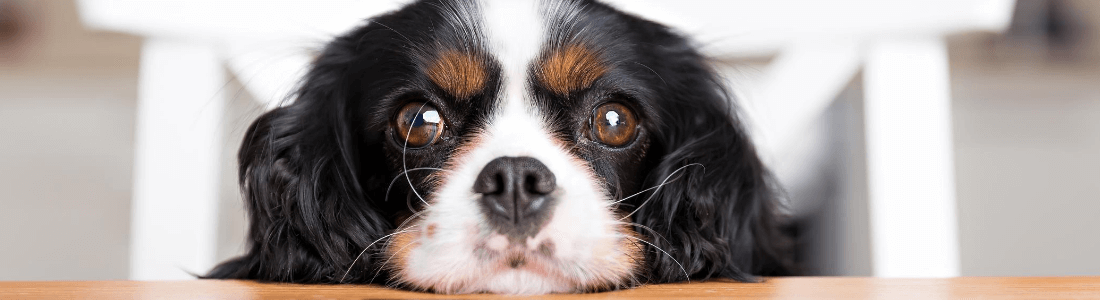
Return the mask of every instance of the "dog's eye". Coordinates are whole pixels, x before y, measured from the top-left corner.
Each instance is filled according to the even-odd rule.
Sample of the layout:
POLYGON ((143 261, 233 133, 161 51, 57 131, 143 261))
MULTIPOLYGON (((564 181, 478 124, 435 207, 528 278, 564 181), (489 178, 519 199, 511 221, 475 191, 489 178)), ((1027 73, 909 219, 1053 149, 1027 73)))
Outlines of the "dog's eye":
POLYGON ((404 105, 398 112, 393 122, 393 126, 399 142, 404 142, 404 145, 410 147, 422 147, 430 144, 437 140, 443 133, 444 126, 444 122, 440 113, 435 107, 430 104, 422 102, 415 102, 404 105))
POLYGON ((633 141, 636 133, 637 120, 631 110, 624 105, 617 103, 606 103, 598 107, 593 111, 592 122, 593 125, 591 135, 600 142, 609 146, 618 147, 624 146, 633 141))

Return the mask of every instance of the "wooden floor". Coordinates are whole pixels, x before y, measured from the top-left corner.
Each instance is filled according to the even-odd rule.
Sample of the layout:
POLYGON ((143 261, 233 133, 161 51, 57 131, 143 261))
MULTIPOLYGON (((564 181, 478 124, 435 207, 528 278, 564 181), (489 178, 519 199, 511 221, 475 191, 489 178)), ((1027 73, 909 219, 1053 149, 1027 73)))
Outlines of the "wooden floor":
MULTIPOLYGON (((636 289, 604 293, 573 295, 555 295, 539 297, 549 299, 1100 299, 1100 277, 973 277, 942 279, 901 279, 814 277, 774 278, 762 283, 715 282, 645 286, 636 289)), ((495 295, 438 295, 392 290, 375 286, 262 284, 242 281, 197 280, 168 282, 106 281, 72 282, 0 282, 0 299, 259 299, 284 298, 303 299, 307 298, 338 299, 483 299, 504 297, 495 295)))

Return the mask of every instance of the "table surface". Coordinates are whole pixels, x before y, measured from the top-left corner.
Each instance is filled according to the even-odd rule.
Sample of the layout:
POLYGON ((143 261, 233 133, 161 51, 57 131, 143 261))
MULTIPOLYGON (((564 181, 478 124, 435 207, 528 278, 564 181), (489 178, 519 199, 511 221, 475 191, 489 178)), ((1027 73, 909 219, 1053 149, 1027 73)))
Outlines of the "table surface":
MULTIPOLYGON (((701 282, 681 284, 650 285, 628 290, 591 294, 543 296, 539 298, 556 299, 834 299, 1100 299, 1100 276, 1094 277, 971 277, 936 279, 899 279, 836 277, 806 277, 772 278, 760 283, 739 283, 724 281, 701 282)), ((32 282, 0 282, 0 299, 213 299, 292 298, 351 299, 484 299, 505 297, 494 295, 439 295, 393 290, 375 286, 351 285, 318 285, 266 284, 244 281, 214 280, 193 280, 189 281, 58 281, 32 282)))

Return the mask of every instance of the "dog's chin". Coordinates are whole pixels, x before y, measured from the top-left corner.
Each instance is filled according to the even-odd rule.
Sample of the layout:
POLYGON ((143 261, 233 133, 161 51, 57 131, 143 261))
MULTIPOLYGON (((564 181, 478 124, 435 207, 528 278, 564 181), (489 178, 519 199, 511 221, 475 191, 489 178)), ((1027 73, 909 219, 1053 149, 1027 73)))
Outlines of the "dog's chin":
POLYGON ((412 258, 407 256, 420 256, 415 250, 404 254, 396 252, 396 256, 406 256, 398 261, 403 264, 395 274, 396 280, 411 288, 449 294, 488 293, 526 295, 581 292, 599 290, 620 286, 631 279, 633 269, 621 260, 638 259, 627 254, 615 254, 609 249, 591 251, 597 253, 602 252, 604 257, 568 258, 559 256, 550 240, 539 242, 532 238, 525 244, 510 244, 504 236, 494 234, 491 238, 478 242, 471 252, 461 253, 464 249, 457 249, 452 253, 442 253, 434 255, 437 259, 430 263, 409 263, 416 260, 424 261, 424 257, 412 258), (458 259, 462 256, 468 256, 462 260, 442 261, 447 258, 458 259))
POLYGON ((458 294, 487 293, 521 295, 535 295, 555 293, 566 293, 580 291, 579 287, 574 284, 569 280, 553 275, 561 271, 554 270, 554 263, 545 259, 529 254, 510 253, 484 262, 487 267, 462 270, 455 270, 449 274, 438 276, 441 274, 416 274, 412 271, 402 272, 400 280, 413 289, 430 291, 446 294, 458 294), (460 282, 449 282, 450 278, 469 278, 460 282), (522 261, 521 265, 516 265, 518 261, 522 261))
MULTIPOLYGON (((568 218, 554 218, 536 235, 520 238, 502 234, 473 219, 451 222, 428 216, 410 227, 419 228, 398 234, 388 248, 394 280, 414 289, 450 294, 487 293, 529 295, 555 293, 569 293, 602 290, 623 286, 634 279, 638 262, 643 260, 640 245, 634 244, 637 238, 629 228, 601 220, 606 226, 583 222, 568 218)), ((563 205, 554 212, 564 214, 568 207, 563 205)), ((432 209, 446 209, 438 205, 432 209)))
POLYGON ((498 234, 492 234, 490 238, 478 242, 475 252, 479 252, 484 266, 477 274, 469 274, 479 277, 463 286, 455 286, 446 288, 432 287, 432 289, 446 293, 478 293, 482 292, 502 294, 532 295, 554 293, 563 293, 579 291, 575 281, 560 275, 564 271, 559 267, 563 262, 555 257, 553 242, 547 241, 538 242, 534 239, 529 239, 527 243, 519 244, 511 243, 506 236, 498 234))
POLYGON ((484 288, 485 292, 501 294, 532 295, 555 293, 563 293, 573 291, 572 287, 567 284, 563 284, 560 280, 555 280, 525 269, 519 269, 517 270, 505 270, 492 276, 492 277, 484 288))

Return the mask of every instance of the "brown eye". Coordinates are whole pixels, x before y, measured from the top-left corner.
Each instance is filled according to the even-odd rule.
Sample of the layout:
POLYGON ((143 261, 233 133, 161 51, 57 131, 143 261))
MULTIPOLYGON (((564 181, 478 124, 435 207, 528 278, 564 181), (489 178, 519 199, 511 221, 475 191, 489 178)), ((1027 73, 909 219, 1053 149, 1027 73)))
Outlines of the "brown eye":
POLYGON ((429 104, 421 102, 413 102, 406 105, 399 110, 394 120, 392 125, 395 130, 398 142, 405 146, 414 148, 428 145, 436 141, 443 134, 444 123, 440 112, 433 106, 429 104))
POLYGON ((637 119, 630 109, 624 105, 617 103, 607 103, 598 107, 593 111, 592 122, 592 131, 591 135, 600 142, 609 146, 618 147, 624 146, 633 141, 636 135, 637 119))

